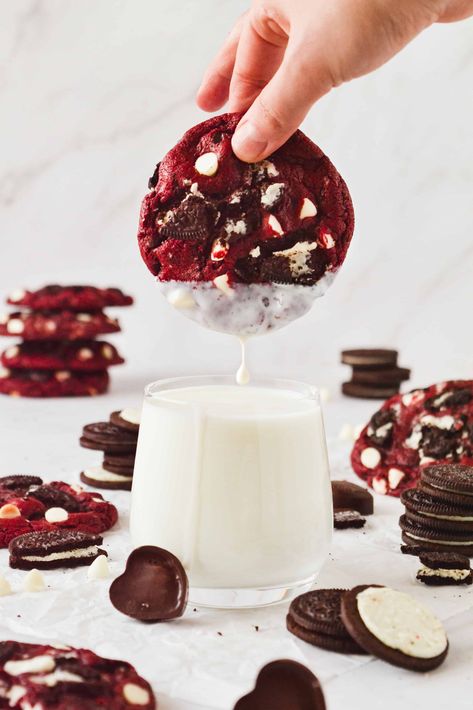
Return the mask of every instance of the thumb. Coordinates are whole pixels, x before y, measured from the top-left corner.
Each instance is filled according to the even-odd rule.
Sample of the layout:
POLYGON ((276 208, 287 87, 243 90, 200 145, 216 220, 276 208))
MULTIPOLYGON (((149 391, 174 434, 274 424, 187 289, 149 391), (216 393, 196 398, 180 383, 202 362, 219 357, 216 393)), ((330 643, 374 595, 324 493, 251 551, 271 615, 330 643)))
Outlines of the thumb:
POLYGON ((283 144, 297 129, 314 103, 335 85, 324 59, 317 61, 317 57, 307 56, 310 49, 306 47, 289 45, 282 64, 271 80, 261 92, 241 120, 232 139, 232 146, 237 157, 246 162, 256 162, 265 158, 283 144))

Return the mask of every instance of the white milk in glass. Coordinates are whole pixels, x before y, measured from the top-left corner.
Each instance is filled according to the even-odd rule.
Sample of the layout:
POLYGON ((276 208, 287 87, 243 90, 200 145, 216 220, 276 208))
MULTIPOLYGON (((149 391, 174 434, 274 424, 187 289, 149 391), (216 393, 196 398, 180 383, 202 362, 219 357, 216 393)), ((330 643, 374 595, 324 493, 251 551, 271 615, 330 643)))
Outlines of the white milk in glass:
POLYGON ((322 413, 316 392, 307 385, 282 381, 260 381, 244 387, 233 385, 230 377, 194 377, 158 382, 148 387, 143 408, 133 482, 131 517, 131 532, 134 546, 150 544, 168 549, 181 559, 189 576, 192 602, 219 606, 248 606, 288 599, 311 585, 326 558, 332 530, 332 502, 322 413))

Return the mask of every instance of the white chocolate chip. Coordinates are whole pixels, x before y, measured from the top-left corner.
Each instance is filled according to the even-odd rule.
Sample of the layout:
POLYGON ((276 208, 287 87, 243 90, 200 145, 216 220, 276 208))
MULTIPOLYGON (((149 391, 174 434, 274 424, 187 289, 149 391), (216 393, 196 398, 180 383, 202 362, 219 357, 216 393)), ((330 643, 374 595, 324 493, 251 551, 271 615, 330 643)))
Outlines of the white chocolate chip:
POLYGON ((68 512, 64 509, 60 507, 52 507, 47 510, 45 514, 45 518, 47 522, 52 523, 57 523, 66 521, 69 517, 68 512))
POLYGON ((285 183, 271 183, 261 195, 261 202, 264 206, 269 207, 273 205, 280 197, 285 183))
POLYGON ((73 484, 69 487, 75 492, 79 494, 83 492, 84 488, 81 486, 77 484, 73 484))
POLYGON ((284 232, 277 218, 272 214, 270 214, 268 218, 268 224, 271 229, 276 233, 281 235, 285 233, 284 232))
POLYGON ((215 239, 212 245, 210 257, 212 261, 222 261, 225 257, 229 249, 228 244, 224 241, 219 239, 215 239))
POLYGON ((387 492, 387 484, 386 480, 379 478, 374 478, 372 481, 372 486, 374 491, 379 494, 385 495, 387 492))
POLYGON ((238 220, 227 220, 224 227, 226 234, 229 236, 233 234, 240 234, 244 235, 247 231, 246 222, 242 219, 238 220))
POLYGON ((63 370, 65 371, 57 371, 55 374, 55 379, 60 382, 66 381, 71 378, 71 374, 69 371, 63 370))
POLYGON ((388 474, 388 480, 390 489, 392 490, 396 489, 400 482, 405 476, 404 472, 397 468, 394 467, 389 469, 388 474))
POLYGON ((197 182, 193 182, 190 187, 190 193, 197 196, 202 197, 204 197, 202 193, 199 191, 198 184, 197 182))
POLYGON ((13 661, 6 661, 4 668, 5 672, 10 675, 15 677, 26 673, 45 673, 53 671, 55 669, 56 665, 54 658, 49 655, 39 655, 34 657, 23 660, 13 661))
POLYGON ((319 393, 320 401, 323 403, 327 403, 331 398, 331 393, 329 389, 325 387, 321 387, 320 389, 319 387, 319 393))
MULTIPOLYGON (((30 592, 39 592, 45 590, 46 587, 43 576, 38 570, 34 568, 28 572, 25 578, 24 585, 25 591, 30 592)), ((34 672, 40 672, 39 670, 34 672)))
POLYGON ((174 289, 168 293, 167 298, 168 303, 174 307, 178 309, 185 309, 192 308, 196 305, 193 297, 189 291, 183 287, 174 289))
POLYGON ((9 320, 7 324, 7 332, 11 334, 19 334, 23 333, 24 329, 24 325, 23 321, 18 318, 14 318, 9 320))
POLYGON ((87 576, 89 580, 104 579, 110 577, 110 571, 106 555, 101 554, 94 560, 88 568, 87 572, 87 576))
POLYGON ((8 698, 10 707, 16 707, 19 700, 26 694, 27 690, 21 686, 17 685, 13 685, 7 693, 8 698))
POLYGON ((374 469, 379 464, 381 460, 381 456, 378 450, 372 447, 367 447, 361 452, 360 459, 363 466, 369 469, 374 469))
POLYGON ((345 423, 341 428, 338 435, 338 438, 343 441, 351 441, 353 440, 354 432, 353 427, 350 423, 345 423))
POLYGON ((110 345, 106 344, 102 346, 101 351, 102 354, 104 358, 108 360, 112 360, 114 356, 114 351, 113 349, 110 345))
POLYGON ((335 245, 335 241, 332 235, 328 230, 324 230, 320 235, 319 240, 320 245, 325 249, 332 249, 335 245))
POLYGON ((217 277, 213 280, 214 285, 226 295, 230 297, 234 295, 234 291, 229 284, 228 274, 224 274, 217 277))
POLYGON ((92 316, 90 314, 86 313, 78 313, 75 319, 81 322, 89 322, 92 320, 92 316))
POLYGON ((136 684, 132 683, 126 683, 123 687, 123 695, 126 701, 133 705, 137 705, 142 706, 147 705, 150 701, 150 694, 148 690, 136 684))
POLYGON ((250 250, 249 255, 253 258, 257 258, 261 256, 261 251, 260 246, 257 246, 250 250))
POLYGON ((0 379, 5 378, 10 376, 11 372, 8 368, 6 368, 0 367, 0 379))
POLYGON ((48 332, 52 333, 56 331, 57 327, 56 323, 54 321, 50 320, 48 320, 45 324, 45 328, 48 332))
POLYGON ((77 356, 79 360, 84 361, 89 360, 93 358, 93 351, 89 348, 82 348, 78 351, 77 356))
POLYGON ((0 519, 13 519, 18 517, 22 514, 19 509, 16 505, 12 504, 4 504, 0 509, 0 519))
POLYGON ((12 593, 12 591, 11 587, 9 583, 3 576, 4 575, 0 575, 0 597, 2 596, 6 596, 12 593))
POLYGON ((25 297, 26 293, 24 289, 15 289, 9 296, 9 300, 14 303, 16 303, 20 301, 25 297))
POLYGON ((309 198, 305 197, 302 204, 299 216, 300 220, 307 218, 312 217, 317 215, 317 207, 309 198))
POLYGON ((0 315, 0 324, 5 324, 8 322, 9 318, 9 314, 5 313, 1 314, 0 315))
POLYGON ((10 359, 14 358, 20 353, 20 349, 18 346, 14 346, 7 349, 4 354, 5 358, 10 359))
POLYGON ((209 152, 203 154, 197 158, 194 165, 197 172, 203 175, 211 177, 216 174, 219 165, 218 162, 218 157, 214 152, 209 152))

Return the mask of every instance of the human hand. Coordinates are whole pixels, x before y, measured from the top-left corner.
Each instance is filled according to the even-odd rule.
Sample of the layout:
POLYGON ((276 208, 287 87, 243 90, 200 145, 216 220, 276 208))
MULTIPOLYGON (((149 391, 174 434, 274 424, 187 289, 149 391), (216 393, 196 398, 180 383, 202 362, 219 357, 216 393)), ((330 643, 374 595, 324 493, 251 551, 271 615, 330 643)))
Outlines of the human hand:
POLYGON ((205 75, 197 96, 198 106, 207 111, 219 110, 229 99, 229 110, 245 112, 234 135, 232 145, 237 156, 246 162, 255 162, 266 157, 286 141, 298 127, 313 104, 334 87, 374 70, 391 58, 419 33, 435 22, 462 19, 473 13, 473 0, 254 0, 251 8, 237 23, 205 75))

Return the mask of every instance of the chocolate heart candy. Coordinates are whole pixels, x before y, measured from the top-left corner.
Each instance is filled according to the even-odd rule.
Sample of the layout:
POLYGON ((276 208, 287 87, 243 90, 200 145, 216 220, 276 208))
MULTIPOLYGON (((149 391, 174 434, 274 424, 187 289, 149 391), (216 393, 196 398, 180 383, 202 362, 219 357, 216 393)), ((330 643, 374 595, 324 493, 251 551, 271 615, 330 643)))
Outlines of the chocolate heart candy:
POLYGON ((323 693, 318 680, 312 672, 303 665, 291 660, 276 660, 263 667, 258 675, 254 690, 237 701, 234 710, 283 710, 325 710, 326 706, 323 693))
POLYGON ((168 620, 182 616, 186 607, 188 592, 188 581, 186 573, 179 559, 166 550, 153 546, 143 546, 134 550, 128 558, 124 573, 114 580, 109 590, 110 600, 117 610, 136 619, 147 622, 154 622, 168 620))

